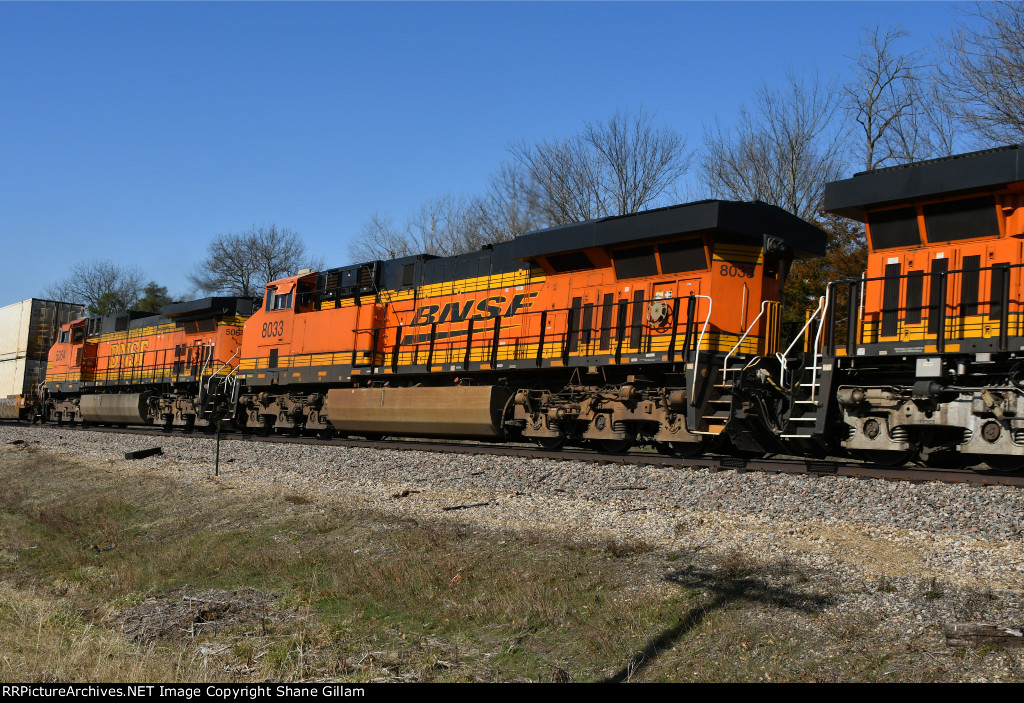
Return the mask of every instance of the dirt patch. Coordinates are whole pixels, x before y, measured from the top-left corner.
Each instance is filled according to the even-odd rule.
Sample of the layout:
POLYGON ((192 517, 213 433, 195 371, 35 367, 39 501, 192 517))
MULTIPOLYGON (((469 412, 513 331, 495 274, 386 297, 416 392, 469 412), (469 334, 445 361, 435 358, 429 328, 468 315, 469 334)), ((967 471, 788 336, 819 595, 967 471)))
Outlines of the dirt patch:
POLYGON ((299 618, 298 610, 277 607, 277 596, 252 588, 229 591, 221 590, 200 590, 186 586, 156 597, 149 598, 135 606, 116 612, 110 616, 109 623, 137 642, 146 643, 156 640, 179 641, 212 634, 238 626, 259 624, 264 627, 269 624, 299 618))

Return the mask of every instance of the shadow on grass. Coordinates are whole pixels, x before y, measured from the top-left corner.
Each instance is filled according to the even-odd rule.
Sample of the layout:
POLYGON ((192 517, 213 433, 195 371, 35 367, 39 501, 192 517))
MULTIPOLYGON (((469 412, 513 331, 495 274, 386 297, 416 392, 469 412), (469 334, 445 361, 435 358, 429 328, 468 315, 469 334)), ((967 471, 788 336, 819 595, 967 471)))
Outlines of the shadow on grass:
POLYGON ((708 616, 716 611, 738 602, 768 604, 807 613, 819 612, 834 601, 834 597, 799 593, 788 587, 769 583, 773 575, 771 566, 738 567, 734 564, 727 563, 717 569, 703 568, 690 568, 666 574, 664 580, 691 589, 700 589, 709 593, 710 599, 686 612, 672 625, 650 640, 645 647, 633 655, 623 668, 604 681, 610 683, 626 682, 652 664, 659 655, 695 628, 708 616))

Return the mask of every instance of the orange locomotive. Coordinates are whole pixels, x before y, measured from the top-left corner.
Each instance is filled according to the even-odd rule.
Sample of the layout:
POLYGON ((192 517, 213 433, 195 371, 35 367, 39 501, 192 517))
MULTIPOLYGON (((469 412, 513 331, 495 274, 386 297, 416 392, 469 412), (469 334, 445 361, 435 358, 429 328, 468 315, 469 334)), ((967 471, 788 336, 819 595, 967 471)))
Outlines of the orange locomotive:
MULTIPOLYGON (((238 374, 244 383, 237 420, 246 427, 374 436, 388 435, 468 437, 497 440, 522 437, 547 446, 586 440, 608 449, 624 449, 636 441, 651 442, 668 451, 697 452, 724 435, 740 449, 752 441, 747 430, 755 426, 731 411, 734 384, 751 357, 774 358, 779 336, 779 294, 792 257, 823 254, 825 237, 819 229, 766 204, 705 201, 533 232, 470 254, 440 258, 425 255, 302 274, 268 284, 263 304, 246 323, 238 374)), ((751 402, 752 416, 766 410, 751 402)))
POLYGON ((133 312, 77 320, 61 327, 58 338, 49 353, 42 411, 42 418, 59 422, 87 422, 117 424, 155 424, 169 426, 207 426, 232 411, 231 393, 237 390, 234 373, 238 361, 244 321, 252 313, 253 298, 209 298, 164 306, 161 315, 133 312))
POLYGON ((917 457, 930 464, 1013 470, 1024 467, 1024 284, 1021 273, 1024 262, 1024 147, 1013 146, 869 172, 827 186, 825 204, 828 210, 866 223, 869 248, 868 269, 863 279, 831 283, 821 310, 825 322, 819 350, 806 366, 816 372, 818 386, 806 386, 794 395, 794 418, 788 432, 824 446, 899 465, 917 457))

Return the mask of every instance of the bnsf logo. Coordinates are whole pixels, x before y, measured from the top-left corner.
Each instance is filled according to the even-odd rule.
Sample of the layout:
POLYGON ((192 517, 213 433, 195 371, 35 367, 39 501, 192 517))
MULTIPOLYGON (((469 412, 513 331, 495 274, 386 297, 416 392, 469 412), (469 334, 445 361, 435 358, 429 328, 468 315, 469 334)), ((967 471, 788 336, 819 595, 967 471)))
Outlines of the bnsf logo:
POLYGON ((136 341, 113 343, 110 344, 110 358, 108 364, 110 369, 122 368, 138 366, 142 364, 144 354, 148 349, 150 344, 149 340, 136 340, 136 341))
POLYGON ((513 317, 520 309, 529 308, 537 292, 514 295, 510 302, 506 296, 493 296, 479 301, 469 300, 464 303, 454 302, 443 305, 426 305, 419 308, 409 326, 413 327, 438 323, 459 323, 468 320, 482 320, 500 317, 513 317), (472 310, 478 311, 470 317, 472 310))

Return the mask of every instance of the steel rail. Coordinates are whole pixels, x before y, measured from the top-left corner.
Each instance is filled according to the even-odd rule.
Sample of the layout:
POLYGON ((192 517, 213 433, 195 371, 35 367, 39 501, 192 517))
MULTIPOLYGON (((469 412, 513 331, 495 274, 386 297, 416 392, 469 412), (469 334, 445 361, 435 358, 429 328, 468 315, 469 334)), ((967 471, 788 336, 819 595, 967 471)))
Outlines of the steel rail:
MULTIPOLYGON (((418 451, 517 457, 608 464, 651 466, 681 469, 706 469, 712 471, 762 472, 811 475, 821 477, 865 478, 918 483, 929 481, 993 486, 1024 487, 1024 473, 1006 474, 959 469, 943 470, 911 466, 891 467, 842 459, 813 459, 791 458, 746 459, 725 455, 712 454, 694 458, 671 456, 650 452, 605 453, 583 448, 546 450, 531 444, 494 444, 483 442, 419 439, 396 439, 374 440, 339 438, 328 439, 304 436, 245 434, 221 434, 221 439, 229 441, 310 445, 317 446, 366 448, 382 450, 418 451)), ((201 432, 170 432, 160 429, 139 427, 125 428, 98 426, 83 427, 51 424, 44 427, 78 432, 90 431, 158 437, 208 436, 212 440, 214 435, 201 432)), ((4 424, 29 428, 41 426, 10 422, 4 424)))

